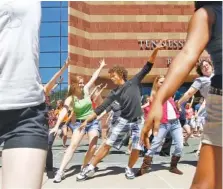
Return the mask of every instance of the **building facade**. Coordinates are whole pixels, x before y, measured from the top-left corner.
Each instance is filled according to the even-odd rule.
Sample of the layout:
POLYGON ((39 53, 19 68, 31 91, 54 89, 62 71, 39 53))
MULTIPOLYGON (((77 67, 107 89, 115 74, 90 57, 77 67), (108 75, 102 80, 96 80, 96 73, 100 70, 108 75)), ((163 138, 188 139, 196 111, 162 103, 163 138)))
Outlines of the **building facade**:
MULTIPOLYGON (((108 88, 103 95, 106 95, 113 86, 107 74, 109 68, 116 64, 121 65, 127 68, 130 78, 135 75, 146 62, 156 44, 162 39, 167 39, 167 49, 160 51, 151 72, 146 77, 142 83, 142 94, 148 94, 155 77, 160 74, 165 74, 171 61, 183 46, 185 41, 188 22, 194 10, 193 2, 187 2, 183 1, 179 2, 141 1, 122 2, 117 1, 103 2, 80 2, 69 2, 68 9, 69 16, 68 35, 68 51, 72 61, 72 64, 69 69, 69 81, 72 81, 72 76, 79 75, 89 78, 97 67, 100 59, 104 58, 108 66, 101 72, 100 79, 96 82, 101 83, 101 82, 108 83, 108 88)), ((194 69, 187 78, 182 90, 186 90, 197 75, 194 69)), ((207 58, 208 54, 204 51, 201 58, 207 58)))
MULTIPOLYGON (((64 62, 67 58, 68 54, 68 1, 41 1, 41 8, 42 14, 40 32, 40 64, 39 62, 40 73, 43 84, 46 84, 59 69, 63 66, 64 62)), ((68 82, 68 70, 63 75, 63 82, 55 89, 56 95, 52 98, 56 100, 64 97, 64 92, 63 94, 59 91, 67 90, 68 82)))

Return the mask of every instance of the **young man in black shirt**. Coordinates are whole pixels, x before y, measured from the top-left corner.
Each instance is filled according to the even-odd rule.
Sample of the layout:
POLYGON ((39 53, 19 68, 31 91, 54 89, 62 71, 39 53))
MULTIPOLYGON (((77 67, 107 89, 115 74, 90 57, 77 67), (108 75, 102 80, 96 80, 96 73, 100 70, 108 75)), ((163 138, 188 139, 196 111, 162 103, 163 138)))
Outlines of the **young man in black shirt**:
POLYGON ((127 80, 127 71, 124 67, 116 66, 109 70, 110 77, 114 84, 118 85, 117 89, 112 90, 110 94, 104 102, 100 106, 96 108, 94 112, 89 118, 84 121, 80 128, 81 129, 85 128, 88 122, 90 122, 95 119, 115 100, 120 104, 121 110, 121 115, 114 124, 112 131, 108 136, 106 141, 100 148, 93 159, 91 164, 80 172, 80 173, 77 177, 77 181, 81 181, 93 176, 95 167, 108 153, 111 147, 119 145, 126 133, 131 130, 132 136, 132 151, 130 155, 128 165, 125 170, 125 175, 127 179, 131 179, 135 178, 135 174, 132 170, 132 168, 136 162, 139 156, 139 151, 142 150, 142 147, 139 140, 140 138, 141 130, 144 124, 143 114, 141 108, 141 103, 140 84, 143 79, 149 72, 152 69, 153 63, 159 50, 164 48, 161 41, 154 50, 148 61, 139 73, 135 75, 131 80, 127 80))

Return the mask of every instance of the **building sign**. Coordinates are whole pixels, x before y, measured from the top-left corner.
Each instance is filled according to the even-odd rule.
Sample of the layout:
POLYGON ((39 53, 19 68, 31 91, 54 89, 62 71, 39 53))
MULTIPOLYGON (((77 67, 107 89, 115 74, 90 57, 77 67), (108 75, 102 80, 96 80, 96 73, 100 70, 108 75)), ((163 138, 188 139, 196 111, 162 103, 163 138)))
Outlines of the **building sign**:
MULTIPOLYGON (((181 50, 183 47, 186 41, 187 40, 165 40, 164 42, 163 40, 163 45, 167 46, 166 47, 165 50, 181 50)), ((139 40, 138 43, 140 47, 140 50, 151 50, 155 49, 156 45, 160 43, 161 40, 139 40)))
MULTIPOLYGON (((165 40, 164 42, 163 40, 163 45, 167 47, 163 50, 181 50, 183 47, 186 41, 187 40, 165 40)), ((156 40, 150 39, 152 40, 139 40, 138 43, 140 47, 140 50, 154 50, 157 45, 158 44, 162 41, 160 40, 156 40)), ((169 58, 166 58, 166 64, 168 68, 172 62, 173 58, 173 57, 169 58)), ((210 60, 210 57, 202 57, 197 61, 199 62, 203 60, 210 60)))

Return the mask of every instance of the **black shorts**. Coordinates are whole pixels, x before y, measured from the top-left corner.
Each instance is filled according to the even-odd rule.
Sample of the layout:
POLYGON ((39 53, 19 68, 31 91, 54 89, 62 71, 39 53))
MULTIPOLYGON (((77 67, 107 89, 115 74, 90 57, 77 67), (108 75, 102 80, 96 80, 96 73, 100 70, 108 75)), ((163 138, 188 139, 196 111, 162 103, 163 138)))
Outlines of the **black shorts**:
POLYGON ((5 143, 3 149, 20 148, 33 148, 47 150, 48 144, 47 145, 48 137, 47 114, 47 107, 44 103, 34 107, 25 108, 17 110, 0 110, 0 141, 5 143))

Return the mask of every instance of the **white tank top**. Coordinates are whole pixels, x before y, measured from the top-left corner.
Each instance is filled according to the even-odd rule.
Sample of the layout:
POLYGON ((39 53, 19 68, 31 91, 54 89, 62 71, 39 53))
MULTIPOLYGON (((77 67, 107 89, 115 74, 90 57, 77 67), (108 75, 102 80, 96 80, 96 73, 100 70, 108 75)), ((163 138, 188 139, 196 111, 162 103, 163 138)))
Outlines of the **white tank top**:
POLYGON ((40 1, 34 0, 27 0, 23 1, 15 0, 0 0, 0 110, 19 109, 38 105, 44 102, 45 98, 43 88, 39 73, 39 33, 41 18, 41 6, 40 1))

